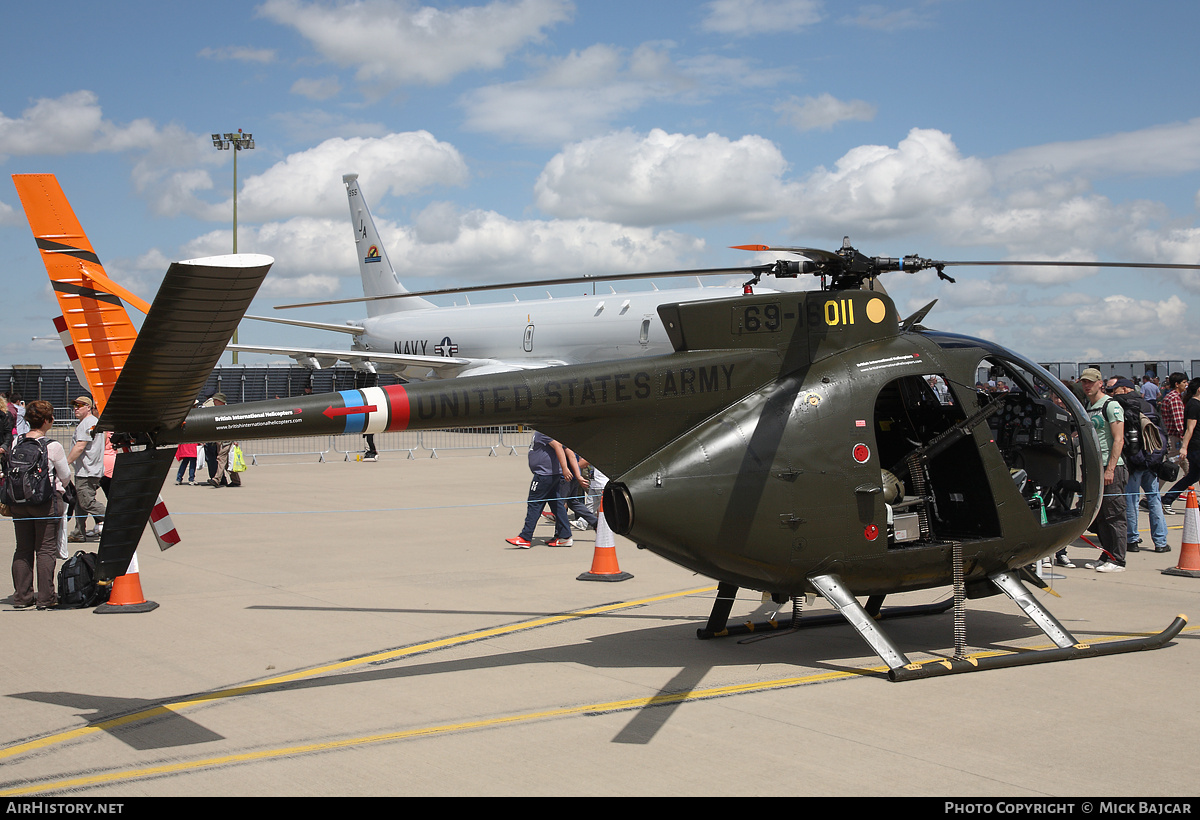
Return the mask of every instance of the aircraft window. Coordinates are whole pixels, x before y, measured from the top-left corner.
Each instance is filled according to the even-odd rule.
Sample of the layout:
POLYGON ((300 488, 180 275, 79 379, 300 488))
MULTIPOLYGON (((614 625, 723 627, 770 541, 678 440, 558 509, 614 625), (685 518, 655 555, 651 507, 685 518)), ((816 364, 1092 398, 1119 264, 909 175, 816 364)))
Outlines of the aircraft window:
POLYGON ((939 402, 944 405, 953 405, 955 402, 954 397, 950 390, 945 378, 937 374, 929 374, 922 377, 927 383, 939 402))
POLYGON ((978 408, 987 413, 993 439, 1009 469, 1014 485, 1030 510, 1044 525, 1080 515, 1075 505, 1082 490, 1082 460, 1078 445, 1080 429, 1067 399, 1067 386, 1016 362, 996 356, 980 362, 976 372, 981 377, 976 386, 978 408))
POLYGON ((644 345, 648 344, 651 321, 648 317, 642 320, 639 338, 640 344, 644 345))

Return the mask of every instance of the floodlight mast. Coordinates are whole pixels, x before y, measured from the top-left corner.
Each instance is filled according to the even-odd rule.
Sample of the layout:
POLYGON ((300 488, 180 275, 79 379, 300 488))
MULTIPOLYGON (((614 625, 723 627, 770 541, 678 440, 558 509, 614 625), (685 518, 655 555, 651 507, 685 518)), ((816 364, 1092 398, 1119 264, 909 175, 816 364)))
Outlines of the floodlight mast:
MULTIPOLYGON (((254 149, 255 145, 251 133, 243 133, 241 128, 235 133, 211 133, 212 145, 219 150, 234 150, 233 173, 233 231, 232 252, 237 255, 237 156, 239 151, 254 149)), ((238 364, 238 355, 236 351, 232 353, 232 361, 234 365, 238 364)), ((233 344, 238 344, 238 333, 235 328, 232 340, 233 344)))

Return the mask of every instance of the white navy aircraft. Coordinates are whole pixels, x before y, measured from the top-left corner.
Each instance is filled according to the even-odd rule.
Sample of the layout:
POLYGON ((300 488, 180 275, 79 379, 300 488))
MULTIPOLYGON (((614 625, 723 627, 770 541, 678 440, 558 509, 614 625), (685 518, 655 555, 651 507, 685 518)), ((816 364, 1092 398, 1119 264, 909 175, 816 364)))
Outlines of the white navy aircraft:
POLYGON ((310 368, 319 370, 343 360, 359 371, 392 373, 413 381, 657 355, 673 350, 657 312, 659 304, 724 298, 743 294, 742 287, 702 287, 440 307, 421 297, 387 298, 407 292, 394 272, 354 173, 344 175, 365 299, 340 300, 313 304, 335 304, 364 300, 368 317, 360 322, 341 324, 262 317, 250 318, 349 334, 354 338, 350 350, 229 345, 227 350, 285 355, 310 368))

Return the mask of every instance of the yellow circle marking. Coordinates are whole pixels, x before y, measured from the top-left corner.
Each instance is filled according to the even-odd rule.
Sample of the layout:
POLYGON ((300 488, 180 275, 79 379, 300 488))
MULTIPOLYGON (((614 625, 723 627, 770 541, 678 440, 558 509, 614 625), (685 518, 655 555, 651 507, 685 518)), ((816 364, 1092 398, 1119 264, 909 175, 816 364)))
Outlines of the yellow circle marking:
POLYGON ((882 299, 877 298, 873 298, 866 304, 866 314, 869 320, 873 323, 879 323, 886 317, 886 307, 882 299))

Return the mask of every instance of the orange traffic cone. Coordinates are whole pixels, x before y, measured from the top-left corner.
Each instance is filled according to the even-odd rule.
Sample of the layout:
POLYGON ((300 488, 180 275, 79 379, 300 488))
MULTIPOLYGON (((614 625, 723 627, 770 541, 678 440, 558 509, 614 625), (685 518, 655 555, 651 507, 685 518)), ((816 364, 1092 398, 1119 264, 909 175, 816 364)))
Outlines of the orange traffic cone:
POLYGON ((108 602, 96 607, 93 611, 100 614, 111 613, 137 613, 148 612, 158 607, 156 602, 145 600, 141 589, 136 552, 131 560, 127 573, 113 580, 108 602))
POLYGON ((1189 577, 1200 577, 1200 503, 1194 490, 1189 489, 1188 493, 1179 563, 1176 567, 1162 570, 1162 574, 1179 575, 1189 577))
POLYGON ((602 507, 598 512, 598 516, 596 532, 596 545, 591 570, 578 576, 576 580, 587 581, 607 581, 611 582, 627 580, 633 577, 630 573, 622 572, 619 567, 615 547, 615 538, 607 523, 602 507))

